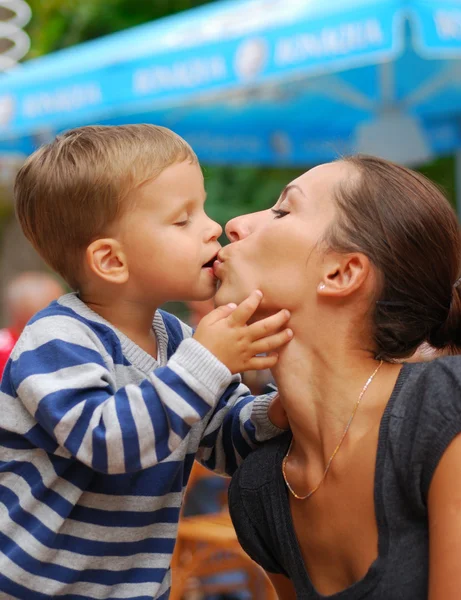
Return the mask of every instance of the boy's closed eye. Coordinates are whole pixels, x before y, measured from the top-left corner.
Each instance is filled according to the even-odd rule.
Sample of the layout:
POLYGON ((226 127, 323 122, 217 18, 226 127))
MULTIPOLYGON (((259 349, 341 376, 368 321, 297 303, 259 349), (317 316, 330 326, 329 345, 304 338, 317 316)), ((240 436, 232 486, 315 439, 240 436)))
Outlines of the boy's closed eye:
POLYGON ((179 226, 181 227, 187 225, 190 221, 190 215, 181 215, 181 217, 177 220, 174 223, 175 226, 179 226))

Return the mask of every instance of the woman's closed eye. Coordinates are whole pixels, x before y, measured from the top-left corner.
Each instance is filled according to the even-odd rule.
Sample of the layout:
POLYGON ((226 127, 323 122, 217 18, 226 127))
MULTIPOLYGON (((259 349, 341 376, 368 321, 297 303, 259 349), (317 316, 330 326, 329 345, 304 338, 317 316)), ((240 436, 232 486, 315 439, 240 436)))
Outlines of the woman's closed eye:
POLYGON ((272 213, 274 213, 275 216, 274 217, 275 219, 279 219, 289 214, 289 212, 279 209, 271 209, 272 213))

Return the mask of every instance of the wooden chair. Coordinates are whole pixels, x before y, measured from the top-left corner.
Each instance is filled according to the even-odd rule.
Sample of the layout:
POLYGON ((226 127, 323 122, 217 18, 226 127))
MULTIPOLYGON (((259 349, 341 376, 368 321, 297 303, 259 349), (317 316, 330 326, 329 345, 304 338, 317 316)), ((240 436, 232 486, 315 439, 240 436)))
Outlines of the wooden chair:
MULTIPOLYGON (((226 505, 220 513, 186 517, 182 516, 180 520, 178 535, 172 562, 172 586, 169 600, 185 600, 200 597, 207 594, 228 593, 245 589, 250 592, 252 600, 277 600, 277 596, 272 585, 262 569, 248 557, 239 544, 226 505), (231 578, 217 582, 207 581, 210 577, 219 574, 237 572, 244 574, 244 578, 235 581, 231 578)), ((195 462, 188 485, 188 490, 202 478, 215 475, 195 462)))
POLYGON ((195 484, 199 482, 200 480, 218 477, 214 472, 209 470, 200 463, 195 460, 189 477, 187 486, 186 495, 188 490, 191 490, 195 484))

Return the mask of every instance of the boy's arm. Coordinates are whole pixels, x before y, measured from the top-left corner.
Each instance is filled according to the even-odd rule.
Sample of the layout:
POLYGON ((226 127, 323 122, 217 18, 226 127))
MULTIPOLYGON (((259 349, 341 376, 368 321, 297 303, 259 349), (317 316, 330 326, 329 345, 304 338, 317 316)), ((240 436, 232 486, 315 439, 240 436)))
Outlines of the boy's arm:
POLYGON ((8 366, 3 390, 10 388, 11 395, 16 395, 29 412, 59 447, 67 449, 68 453, 95 470, 108 473, 121 473, 135 471, 155 465, 170 455, 181 443, 194 423, 203 419, 212 408, 231 381, 231 374, 227 368, 194 339, 184 340, 166 366, 154 371, 139 384, 130 384, 116 390, 114 373, 117 366, 111 368, 109 355, 103 357, 101 348, 84 325, 76 326, 73 319, 61 324, 57 336, 41 319, 29 325, 15 350, 8 366))
MULTIPOLYGON (((197 457, 207 467, 220 474, 232 475, 245 457, 261 442, 280 434, 284 431, 275 426, 269 418, 269 408, 276 394, 272 394, 254 397, 241 382, 239 374, 234 376, 233 382, 219 400, 202 438, 197 457)), ((215 324, 213 312, 202 319, 194 334, 194 338, 198 340, 229 367, 234 374, 233 361, 244 365, 239 371, 269 368, 277 363, 277 355, 272 353, 276 348, 289 342, 292 336, 291 329, 283 329, 290 315, 288 311, 281 311, 271 316, 247 326, 242 335, 241 325, 247 323, 255 312, 262 298, 261 292, 256 291, 237 307, 227 320, 236 324, 242 338, 254 330, 255 341, 250 350, 247 341, 242 346, 242 353, 236 352, 235 345, 229 345, 225 336, 217 336, 210 326, 215 324), (269 328, 277 332, 269 336, 269 328), (244 355, 248 350, 249 359, 245 359, 244 355), (268 353, 264 357, 256 353, 268 353)), ((273 414, 283 412, 278 408, 273 414)))
MULTIPOLYGON (((120 365, 114 365, 111 356, 91 328, 71 317, 54 315, 48 318, 42 317, 28 325, 14 351, 3 388, 18 399, 56 444, 55 451, 73 456, 94 470, 112 474, 130 472, 154 466, 168 457, 178 448, 194 423, 201 421, 216 404, 232 380, 230 370, 204 345, 192 338, 183 341, 165 366, 157 369, 142 381, 118 387, 115 377, 116 370, 122 368, 124 357, 119 357, 120 365)), ((260 301, 260 295, 252 295, 234 311, 234 307, 221 307, 213 312, 211 332, 205 339, 217 337, 237 372, 245 365, 263 364, 264 369, 273 358, 252 358, 262 346, 271 350, 279 344, 283 333, 275 333, 287 319, 283 314, 268 318, 263 326, 246 326, 246 314, 252 314, 260 301)))
POLYGON ((276 393, 259 396, 253 396, 237 376, 219 400, 202 438, 197 458, 207 467, 220 474, 232 476, 245 457, 260 443, 282 433, 285 431, 274 425, 269 418, 268 411, 276 393))

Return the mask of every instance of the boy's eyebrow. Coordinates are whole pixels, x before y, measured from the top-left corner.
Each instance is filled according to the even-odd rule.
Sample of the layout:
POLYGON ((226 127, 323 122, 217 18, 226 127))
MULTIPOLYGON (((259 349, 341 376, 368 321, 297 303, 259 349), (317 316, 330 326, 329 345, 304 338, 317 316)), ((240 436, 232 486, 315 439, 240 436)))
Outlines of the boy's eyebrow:
MULTIPOLYGON (((173 218, 185 210, 187 210, 198 203, 202 205, 202 201, 200 198, 200 202, 197 198, 181 198, 179 203, 168 211, 169 213, 168 218, 173 218)), ((205 192, 203 203, 206 201, 207 195, 205 192)))

